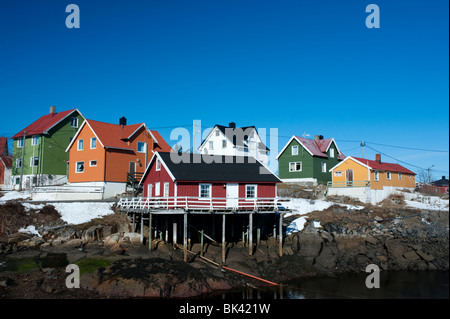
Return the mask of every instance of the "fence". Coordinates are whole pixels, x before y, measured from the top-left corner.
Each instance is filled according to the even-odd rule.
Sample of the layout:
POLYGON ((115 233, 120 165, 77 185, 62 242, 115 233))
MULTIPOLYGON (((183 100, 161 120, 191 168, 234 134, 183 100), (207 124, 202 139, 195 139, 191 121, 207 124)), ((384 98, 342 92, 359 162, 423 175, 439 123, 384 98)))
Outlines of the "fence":
POLYGON ((370 181, 365 180, 363 181, 330 181, 326 184, 328 188, 333 187, 370 187, 370 181))

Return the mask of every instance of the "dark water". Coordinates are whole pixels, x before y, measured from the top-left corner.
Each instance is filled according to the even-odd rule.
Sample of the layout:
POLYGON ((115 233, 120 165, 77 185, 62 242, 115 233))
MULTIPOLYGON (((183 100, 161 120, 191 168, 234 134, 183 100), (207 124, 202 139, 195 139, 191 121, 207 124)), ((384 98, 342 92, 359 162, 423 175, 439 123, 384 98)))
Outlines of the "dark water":
POLYGON ((393 271, 380 272, 380 288, 367 288, 365 283, 368 273, 342 275, 336 278, 308 278, 289 282, 279 286, 265 287, 256 289, 247 287, 241 289, 219 294, 214 294, 208 297, 213 298, 236 299, 449 299, 449 272, 432 271, 428 272, 393 271))

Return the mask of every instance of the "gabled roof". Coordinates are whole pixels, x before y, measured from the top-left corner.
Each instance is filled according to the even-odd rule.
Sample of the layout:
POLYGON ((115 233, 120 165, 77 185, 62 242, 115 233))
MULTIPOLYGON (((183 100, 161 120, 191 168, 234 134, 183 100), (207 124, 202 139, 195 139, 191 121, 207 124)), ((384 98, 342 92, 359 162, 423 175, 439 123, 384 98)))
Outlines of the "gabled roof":
POLYGON ((271 172, 260 162, 251 157, 237 156, 233 156, 189 154, 185 153, 180 156, 176 153, 156 152, 149 163, 141 180, 142 183, 156 157, 160 159, 163 165, 171 176, 173 180, 178 181, 205 182, 238 182, 261 183, 278 183, 282 181, 271 172))
POLYGON ((291 138, 282 150, 277 156, 276 159, 282 154, 294 138, 304 149, 306 149, 311 156, 315 156, 319 157, 328 158, 327 152, 333 142, 336 147, 337 151, 337 157, 340 161, 345 159, 345 155, 341 153, 334 139, 334 138, 323 139, 317 140, 308 139, 306 138, 293 135, 291 138))
POLYGON ((43 116, 16 134, 12 138, 14 139, 23 137, 24 131, 26 132, 26 136, 38 135, 43 134, 47 134, 51 128, 52 128, 60 122, 75 112, 77 112, 81 115, 77 108, 57 113, 51 113, 43 116))
POLYGON ((12 156, 0 155, 0 161, 4 163, 5 167, 10 168, 12 167, 12 160, 13 160, 12 156))
POLYGON ((444 176, 439 180, 438 180, 431 182, 432 185, 437 186, 444 186, 448 187, 449 185, 449 179, 445 178, 445 176, 444 176))
POLYGON ((386 171, 395 172, 400 172, 400 173, 416 175, 417 174, 413 172, 398 164, 382 162, 380 163, 376 161, 357 157, 352 157, 351 156, 344 158, 346 159, 329 170, 330 172, 334 170, 346 161, 350 159, 351 159, 368 168, 372 170, 386 171))
MULTIPOLYGON (((202 142, 198 149, 202 147, 211 134, 213 133, 216 127, 234 146, 240 146, 245 149, 249 148, 245 140, 249 138, 248 134, 239 134, 242 133, 246 133, 249 128, 249 132, 255 131, 259 136, 259 134, 255 126, 249 126, 232 128, 228 126, 225 126, 216 124, 208 135, 202 142)), ((271 151, 264 143, 260 142, 259 141, 257 148, 260 150, 271 151)))
POLYGON ((148 131, 155 143, 155 150, 170 152, 171 148, 164 140, 158 132, 149 130, 144 123, 135 124, 122 126, 120 125, 91 120, 85 120, 67 148, 66 151, 68 151, 76 140, 84 125, 88 125, 104 148, 110 148, 128 150, 132 151, 133 150, 128 144, 128 142, 142 127, 148 131))
POLYGON ((8 141, 6 137, 0 137, 0 156, 3 155, 8 155, 8 145, 7 143, 8 141))

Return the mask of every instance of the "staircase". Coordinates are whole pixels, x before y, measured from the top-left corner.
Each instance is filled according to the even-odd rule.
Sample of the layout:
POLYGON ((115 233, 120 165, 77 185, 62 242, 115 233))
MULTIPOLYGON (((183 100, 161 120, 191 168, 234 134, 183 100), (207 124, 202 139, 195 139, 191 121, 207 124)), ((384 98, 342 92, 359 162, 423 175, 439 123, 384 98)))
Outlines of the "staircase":
POLYGON ((139 185, 139 183, 142 178, 144 174, 145 173, 129 172, 127 174, 127 186, 133 188, 134 196, 136 196, 143 191, 143 186, 141 185, 139 185))

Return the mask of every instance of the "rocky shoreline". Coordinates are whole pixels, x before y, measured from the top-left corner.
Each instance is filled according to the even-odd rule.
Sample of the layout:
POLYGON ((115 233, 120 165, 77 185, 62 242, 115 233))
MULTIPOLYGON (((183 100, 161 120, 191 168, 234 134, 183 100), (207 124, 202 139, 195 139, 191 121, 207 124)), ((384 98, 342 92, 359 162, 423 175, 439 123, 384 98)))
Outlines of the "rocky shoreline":
MULTIPOLYGON (((80 226, 60 225, 47 228, 42 237, 19 233, 3 237, 0 243, 0 298, 192 298, 217 291, 246 286, 259 286, 268 284, 207 263, 196 255, 191 255, 187 263, 183 261, 183 252, 158 239, 153 242, 154 251, 149 252, 147 246, 140 243, 140 235, 132 232, 130 223, 124 215, 117 214, 80 226), (65 285, 65 266, 72 263, 78 264, 81 271, 81 289, 68 289, 65 285)), ((376 264, 382 270, 412 270, 429 271, 449 269, 449 246, 448 211, 423 211, 407 209, 369 207, 362 210, 350 210, 342 206, 335 205, 323 211, 310 213, 304 230, 285 236, 283 246, 283 256, 279 258, 277 241, 270 237, 255 248, 252 257, 248 253, 248 248, 241 243, 229 243, 227 247, 227 267, 277 283, 307 276, 333 276, 350 272, 363 272, 368 264, 376 264), (321 227, 314 227, 315 222, 320 222, 321 227)), ((222 247, 210 244, 206 248, 205 257, 220 264, 222 247)), ((199 244, 194 243, 190 250, 200 251, 199 244)))

